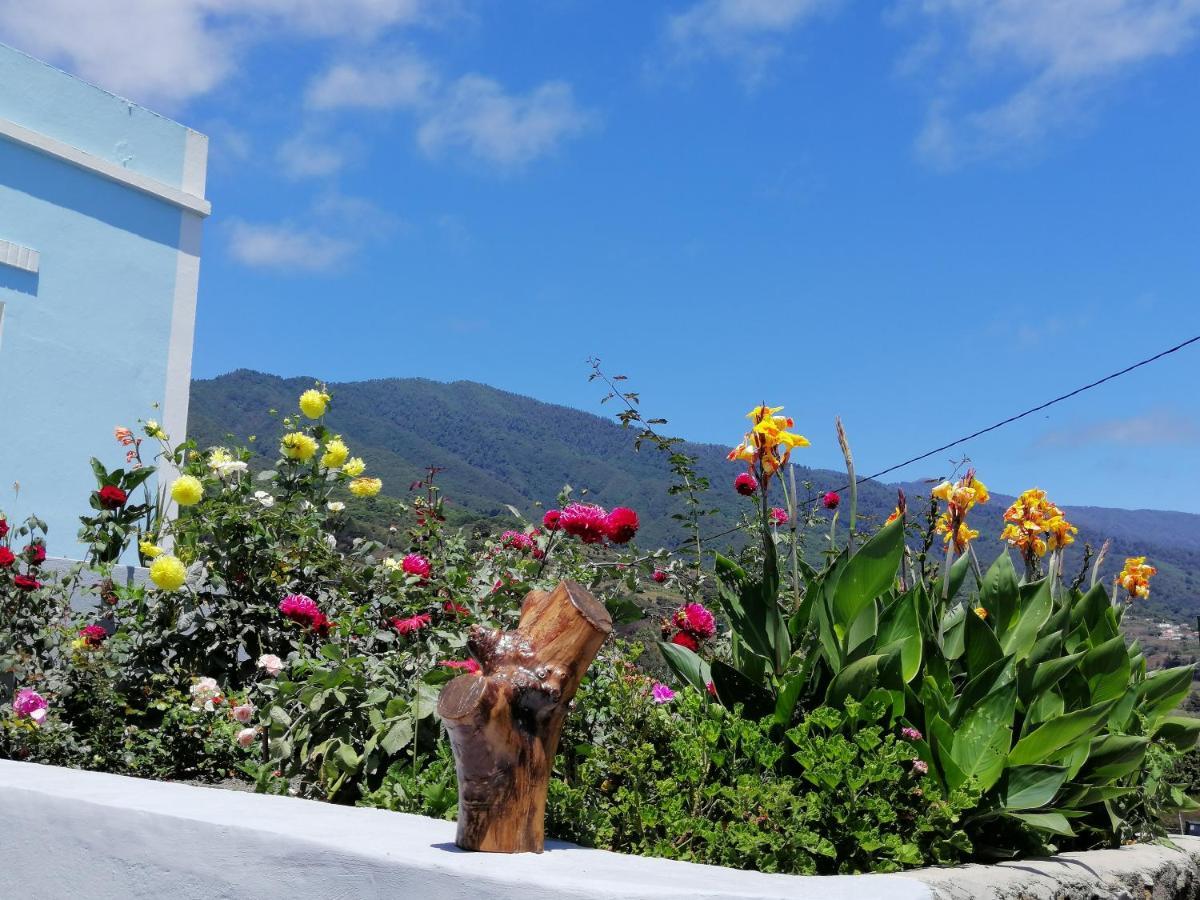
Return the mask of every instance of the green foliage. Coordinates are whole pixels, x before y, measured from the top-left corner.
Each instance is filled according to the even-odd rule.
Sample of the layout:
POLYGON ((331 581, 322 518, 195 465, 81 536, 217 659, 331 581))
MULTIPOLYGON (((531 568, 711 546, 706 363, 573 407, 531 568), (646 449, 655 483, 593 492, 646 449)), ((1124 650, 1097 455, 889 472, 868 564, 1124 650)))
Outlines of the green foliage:
POLYGON ((650 697, 650 683, 618 652, 610 652, 593 669, 564 732, 557 779, 551 783, 547 829, 557 837, 612 850, 773 872, 812 873, 891 871, 922 864, 961 862, 972 848, 958 821, 975 799, 966 790, 943 796, 936 783, 915 770, 913 748, 872 721, 878 709, 865 712, 853 701, 844 711, 825 707, 800 720, 785 736, 768 719, 755 723, 706 700, 699 691, 682 691, 669 703, 657 706, 650 697))

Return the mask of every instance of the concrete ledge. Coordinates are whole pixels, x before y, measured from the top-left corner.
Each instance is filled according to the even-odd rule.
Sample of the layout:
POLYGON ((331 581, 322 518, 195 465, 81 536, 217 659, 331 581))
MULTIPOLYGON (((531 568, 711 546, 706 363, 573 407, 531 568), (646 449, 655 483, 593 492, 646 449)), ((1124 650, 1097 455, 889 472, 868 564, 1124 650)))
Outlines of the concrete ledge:
POLYGON ((183 900, 222 898, 353 900, 410 897, 419 900, 620 900, 766 900, 770 898, 808 898, 812 900, 974 900, 978 898, 1140 898, 1144 900, 1193 900, 1197 895, 1200 838, 1179 838, 1183 850, 1147 846, 991 866, 920 870, 902 875, 807 877, 765 874, 623 855, 551 841, 543 855, 498 855, 461 852, 453 845, 453 823, 377 810, 348 808, 308 801, 173 784, 0 760, 0 858, 4 859, 0 895, 42 900, 144 898, 183 900))

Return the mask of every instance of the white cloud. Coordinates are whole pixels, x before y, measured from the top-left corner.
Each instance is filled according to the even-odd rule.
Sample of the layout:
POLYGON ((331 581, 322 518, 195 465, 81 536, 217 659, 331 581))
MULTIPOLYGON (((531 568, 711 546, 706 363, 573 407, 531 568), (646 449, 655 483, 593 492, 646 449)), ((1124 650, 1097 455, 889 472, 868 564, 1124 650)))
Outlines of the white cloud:
POLYGON ((384 109, 402 107, 416 107, 426 103, 437 84, 437 76, 425 62, 413 56, 404 56, 374 67, 362 67, 349 64, 335 65, 310 82, 305 94, 306 105, 313 109, 326 110, 345 108, 384 109))
POLYGON ((1200 443, 1200 427, 1193 419, 1165 410, 1158 410, 1135 416, 1109 419, 1077 427, 1068 427, 1045 432, 1037 441, 1037 447, 1078 448, 1091 445, 1116 445, 1144 447, 1178 445, 1189 445, 1200 443))
POLYGON ((832 7, 838 0, 701 0, 692 7, 668 20, 668 35, 678 56, 682 59, 722 58, 738 65, 746 81, 753 83, 761 79, 767 65, 781 50, 781 39, 788 33, 819 13, 832 7))
POLYGON ((407 55, 370 66, 341 63, 314 78, 305 94, 309 108, 330 112, 341 109, 404 109, 416 115, 417 143, 428 156, 439 156, 455 149, 500 167, 518 167, 555 150, 562 141, 578 135, 594 124, 596 116, 576 102, 571 86, 562 80, 546 81, 525 94, 511 93, 495 79, 471 73, 450 81, 441 78, 433 68, 417 57, 407 55))
POLYGON ((935 46, 941 51, 927 54, 915 67, 923 77, 934 66, 938 87, 930 103, 926 124, 916 143, 920 155, 933 162, 949 166, 976 157, 1022 149, 1034 145, 1057 130, 1079 122, 1098 105, 1105 89, 1153 60, 1174 56, 1191 47, 1200 32, 1200 0, 913 0, 903 7, 906 16, 934 29, 934 37, 922 37, 919 47, 935 46), (986 97, 981 83, 993 91, 986 97), (998 96, 993 87, 1003 85, 998 96))
POLYGON ((368 39, 389 28, 427 20, 427 0, 288 0, 39 0, 35 8, 26 0, 0 0, 0 30, 6 41, 26 51, 62 65, 105 88, 143 103, 173 108, 216 87, 235 71, 246 46, 284 34, 368 39))
POLYGON ((559 142, 584 132, 595 118, 576 104, 570 84, 560 81, 546 82, 524 96, 507 93, 497 81, 478 75, 467 75, 458 79, 424 117, 417 134, 419 146, 429 155, 437 155, 449 149, 462 149, 482 160, 502 166, 519 166, 556 149, 559 142))
POLYGON ((312 230, 298 228, 286 223, 278 224, 255 224, 234 219, 229 227, 229 251, 234 259, 250 267, 298 272, 320 272, 334 269, 350 257, 357 249, 356 243, 347 239, 334 237, 312 230))
POLYGON ((338 173, 347 162, 348 152, 344 147, 333 146, 310 130, 305 129, 283 142, 276 151, 276 158, 284 174, 288 177, 296 179, 328 176, 338 173))

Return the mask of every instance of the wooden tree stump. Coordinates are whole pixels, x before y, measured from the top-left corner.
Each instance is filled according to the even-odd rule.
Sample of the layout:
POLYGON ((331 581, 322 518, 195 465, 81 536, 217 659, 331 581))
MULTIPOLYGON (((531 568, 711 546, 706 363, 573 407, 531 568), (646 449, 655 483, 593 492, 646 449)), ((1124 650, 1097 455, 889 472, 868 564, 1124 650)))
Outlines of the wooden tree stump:
POLYGON ((459 795, 459 807, 456 843, 460 848, 493 852, 542 852, 545 810, 549 779, 566 710, 588 666, 612 629, 612 619, 603 605, 575 582, 563 581, 551 592, 534 591, 525 596, 517 631, 504 632, 473 625, 467 646, 483 668, 480 675, 461 675, 442 687, 437 709, 447 728, 455 758, 459 795))

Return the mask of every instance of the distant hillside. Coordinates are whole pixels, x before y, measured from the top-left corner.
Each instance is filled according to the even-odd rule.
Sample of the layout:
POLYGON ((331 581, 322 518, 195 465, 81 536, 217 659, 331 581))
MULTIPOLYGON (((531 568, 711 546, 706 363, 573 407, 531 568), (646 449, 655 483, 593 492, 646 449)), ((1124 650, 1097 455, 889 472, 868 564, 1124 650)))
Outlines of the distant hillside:
MULTIPOLYGON (((604 417, 467 382, 442 383, 421 379, 388 379, 330 385, 335 398, 327 421, 385 482, 385 494, 402 499, 429 464, 444 467, 438 479, 457 520, 510 518, 506 503, 535 515, 534 504, 552 505, 559 490, 567 483, 602 505, 631 505, 638 510, 644 525, 638 541, 645 546, 674 546, 682 536, 670 514, 678 509, 665 492, 671 478, 663 457, 650 448, 634 453, 630 433, 604 417)), ((1188 619, 1200 613, 1200 514, 1078 506, 1066 511, 1080 529, 1078 549, 1088 540, 1097 548, 1109 536, 1115 541, 1104 571, 1110 580, 1126 555, 1147 555, 1160 571, 1148 613, 1188 619)), ((263 451, 273 458, 279 421, 267 411, 293 412, 298 394, 312 384, 312 378, 285 379, 242 369, 215 379, 193 381, 189 432, 201 446, 244 441, 250 434, 273 438, 263 451)), ((728 484, 740 467, 725 460, 726 447, 691 443, 684 449, 700 458, 699 468, 712 479, 711 504, 722 509, 705 530, 714 534, 734 524, 740 507, 728 484)), ((1002 513, 1013 497, 995 493, 991 503, 972 512, 972 522, 983 534, 977 551, 985 564, 998 553, 1002 513)), ((868 482, 860 486, 859 512, 871 523, 881 522, 895 505, 896 485, 868 482)), ((797 479, 812 482, 816 493, 841 486, 844 472, 797 468, 797 479)), ((905 483, 913 513, 924 510, 917 496, 928 493, 928 483, 905 483)), ((1068 558, 1068 572, 1078 565, 1079 553, 1068 558)))

